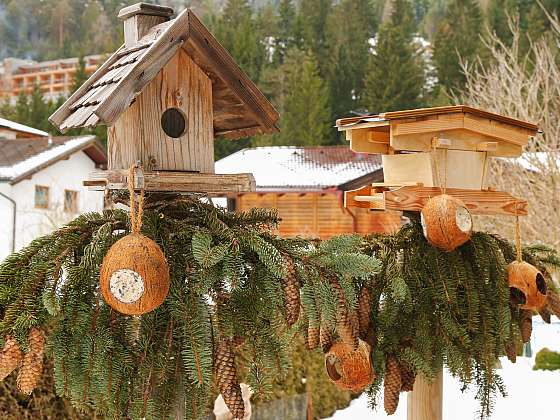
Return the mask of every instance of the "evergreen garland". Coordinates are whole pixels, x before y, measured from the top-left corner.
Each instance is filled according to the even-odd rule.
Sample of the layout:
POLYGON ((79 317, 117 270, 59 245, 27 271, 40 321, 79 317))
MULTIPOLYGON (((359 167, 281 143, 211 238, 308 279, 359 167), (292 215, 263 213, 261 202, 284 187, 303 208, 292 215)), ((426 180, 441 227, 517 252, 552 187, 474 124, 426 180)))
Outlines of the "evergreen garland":
MULTIPOLYGON (((368 391, 374 405, 383 380, 387 355, 412 372, 432 379, 444 365, 466 385, 477 385, 482 417, 489 415, 494 395, 505 390, 495 370, 497 358, 505 353, 506 343, 520 340, 517 324, 520 312, 510 305, 505 266, 516 257, 512 244, 491 234, 475 233, 469 242, 455 251, 446 254, 428 245, 416 220, 394 235, 342 236, 323 242, 298 239, 281 239, 271 232, 278 222, 275 211, 256 209, 242 213, 230 213, 189 196, 146 203, 141 233, 158 242, 169 262, 171 282, 169 295, 161 306, 140 318, 122 315, 105 304, 98 288, 100 263, 111 245, 129 232, 128 213, 122 210, 109 210, 99 214, 82 215, 58 231, 33 241, 29 246, 7 258, 0 267, 0 346, 8 336, 14 337, 24 352, 28 351, 27 337, 32 327, 40 327, 47 335, 47 356, 53 360, 57 394, 69 398, 78 409, 95 410, 98 415, 116 418, 203 418, 209 409, 216 381, 216 350, 221 342, 231 344, 243 381, 250 385, 258 400, 270 393, 274 384, 286 373, 294 334, 321 330, 321 345, 332 332, 347 341, 358 335, 358 300, 365 287, 369 293, 371 327, 365 339, 372 345, 372 358, 377 377, 368 391), (288 276, 301 287, 301 312, 294 325, 293 302, 287 302, 285 284, 288 276)), ((546 273, 546 266, 560 266, 558 255, 544 246, 526 247, 523 258, 546 273)))
MULTIPOLYGON (((180 413, 191 420, 207 415, 214 379, 215 351, 221 340, 239 344, 249 367, 243 380, 249 384, 257 396, 268 393, 276 377, 287 370, 290 339, 302 323, 301 319, 291 330, 285 320, 285 299, 282 279, 287 275, 285 258, 291 258, 300 281, 318 284, 322 275, 341 278, 364 277, 379 268, 376 260, 359 252, 360 238, 316 246, 308 241, 280 239, 271 233, 278 221, 275 211, 257 209, 244 213, 229 213, 190 196, 146 204, 141 233, 156 241, 166 256, 170 268, 171 286, 169 295, 161 306, 140 318, 121 315, 104 303, 98 287, 100 266, 110 246, 129 232, 128 213, 122 209, 83 215, 52 234, 34 240, 29 246, 7 258, 0 267, 0 348, 8 336, 14 337, 24 352, 29 350, 27 339, 31 327, 41 327, 47 334, 47 356, 53 359, 56 393, 70 399, 76 407, 86 410, 93 408, 100 415, 116 418, 170 418, 180 413)), ((333 290, 319 287, 322 299, 332 301, 333 290)), ((348 296, 352 296, 351 282, 347 281, 348 296)))
MULTIPOLYGON (((424 237, 421 224, 415 219, 394 235, 372 235, 367 238, 366 254, 374 255, 382 261, 382 269, 372 280, 370 287, 373 301, 371 317, 377 341, 372 351, 377 378, 368 391, 371 405, 375 407, 384 377, 386 355, 395 355, 401 365, 410 366, 416 374, 421 373, 428 379, 433 379, 444 366, 463 383, 464 389, 470 386, 478 387, 476 397, 480 403, 480 418, 486 418, 491 414, 495 394, 505 395, 504 385, 496 370, 499 357, 506 354, 506 345, 513 342, 517 349, 522 345, 518 327, 520 312, 517 306, 510 305, 506 268, 508 263, 515 260, 516 254, 514 245, 499 236, 475 231, 470 241, 452 252, 443 252, 431 246, 424 237)), ((560 260, 554 250, 542 245, 523 248, 523 259, 536 266, 546 277, 549 287, 554 287, 547 269, 560 267, 560 260)))

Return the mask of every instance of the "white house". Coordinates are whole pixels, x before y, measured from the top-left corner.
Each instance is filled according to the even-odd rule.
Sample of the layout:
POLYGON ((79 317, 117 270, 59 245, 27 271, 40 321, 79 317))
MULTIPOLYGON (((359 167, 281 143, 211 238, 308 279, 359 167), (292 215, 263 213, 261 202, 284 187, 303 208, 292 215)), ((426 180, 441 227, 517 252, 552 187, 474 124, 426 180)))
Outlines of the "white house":
MULTIPOLYGON (((0 121, 0 126, 4 131, 0 133, 0 261, 13 251, 20 249, 38 236, 46 234, 76 217, 80 213, 102 210, 104 205, 103 192, 88 191, 82 184, 88 173, 106 164, 106 155, 103 145, 93 136, 67 137, 56 137, 52 138, 47 136, 22 138, 19 133, 24 133, 25 126, 17 125, 13 131, 17 130, 18 136, 4 134, 7 126, 0 121)), ((38 132, 31 132, 30 135, 37 136, 38 132)))

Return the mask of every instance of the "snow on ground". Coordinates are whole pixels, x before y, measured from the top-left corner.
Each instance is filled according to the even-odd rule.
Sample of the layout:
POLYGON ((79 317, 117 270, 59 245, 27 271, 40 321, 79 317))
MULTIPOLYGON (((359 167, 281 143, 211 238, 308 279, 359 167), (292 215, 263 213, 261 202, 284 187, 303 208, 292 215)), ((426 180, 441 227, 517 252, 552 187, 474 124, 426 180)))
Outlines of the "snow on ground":
MULTIPOLYGON (((509 396, 503 398, 498 396, 491 420, 513 420, 520 419, 543 420, 556 420, 560 418, 558 403, 560 384, 560 371, 533 371, 534 357, 541 348, 546 347, 552 350, 560 351, 560 323, 557 319, 550 325, 546 325, 533 317, 534 328, 531 344, 533 351, 533 358, 518 358, 516 363, 512 364, 505 358, 501 359, 502 367, 499 372, 503 379, 509 396)), ((479 403, 474 398, 474 389, 461 394, 459 382, 446 373, 444 377, 444 395, 443 420, 471 420, 475 418, 479 403)), ((402 394, 397 412, 392 416, 387 416, 382 409, 374 412, 368 407, 367 398, 363 395, 354 401, 346 409, 337 411, 329 420, 359 420, 363 419, 382 420, 406 420, 407 416, 406 401, 406 395, 402 394)))

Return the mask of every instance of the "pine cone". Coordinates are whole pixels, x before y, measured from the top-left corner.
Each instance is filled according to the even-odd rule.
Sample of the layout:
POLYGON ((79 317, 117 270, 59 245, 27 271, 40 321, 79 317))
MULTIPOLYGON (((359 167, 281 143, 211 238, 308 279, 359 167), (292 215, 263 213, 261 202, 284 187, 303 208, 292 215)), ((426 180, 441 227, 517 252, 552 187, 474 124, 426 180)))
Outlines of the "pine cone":
POLYGON ((244 416, 244 402, 242 397, 241 388, 237 376, 235 361, 235 357, 230 340, 226 339, 221 339, 217 345, 215 359, 215 370, 217 379, 218 387, 226 405, 234 417, 241 420, 244 416))
POLYGON ((560 296, 549 288, 547 291, 546 306, 547 310, 552 313, 558 317, 560 317, 560 296))
POLYGON ((20 391, 28 396, 34 389, 40 380, 43 368, 43 362, 45 338, 43 332, 38 328, 33 327, 28 335, 29 351, 24 355, 23 364, 18 373, 17 380, 17 386, 20 391))
POLYGON ((550 324, 551 322, 551 314, 546 307, 544 307, 538 311, 542 319, 545 323, 550 324))
POLYGON ((399 366, 401 379, 401 392, 408 392, 412 391, 415 382, 416 376, 409 364, 405 363, 401 363, 399 366))
POLYGON ((344 343, 350 346, 355 350, 358 348, 359 343, 357 319, 356 313, 354 311, 350 312, 347 307, 344 292, 337 279, 333 278, 331 280, 331 284, 337 296, 337 321, 336 325, 338 334, 344 343))
POLYGON ((366 339, 370 323, 371 301, 371 297, 368 287, 363 286, 360 291, 358 302, 358 309, 359 331, 359 335, 362 340, 366 339))
POLYGON ((394 356, 388 355, 386 361, 386 370, 384 380, 384 407, 387 414, 390 415, 394 414, 397 408, 399 401, 399 396, 402 386, 401 374, 398 363, 394 356))
POLYGON ((285 310, 286 320, 289 326, 292 326, 298 320, 300 311, 300 292, 299 283, 297 279, 295 268, 292 260, 289 256, 285 256, 285 259, 287 267, 287 275, 285 279, 283 279, 283 283, 285 298, 285 310))
POLYGON ((321 325, 320 332, 320 341, 321 347, 324 353, 328 352, 332 345, 333 341, 332 333, 330 329, 324 325, 321 325))
POLYGON ((506 342, 505 345, 505 351, 508 358, 512 363, 516 363, 517 351, 516 345, 514 340, 512 338, 506 342))
POLYGON ((310 326, 308 329, 307 340, 307 345, 308 349, 312 350, 317 348, 319 344, 320 338, 320 330, 318 327, 314 327, 310 326))
POLYGON ((23 353, 15 339, 11 337, 7 337, 5 343, 4 347, 0 353, 0 381, 5 379, 10 373, 18 367, 21 362, 23 358, 23 353))
POLYGON ((525 343, 529 342, 531 337, 532 331, 532 311, 528 310, 520 310, 519 321, 519 326, 521 334, 522 340, 525 343))

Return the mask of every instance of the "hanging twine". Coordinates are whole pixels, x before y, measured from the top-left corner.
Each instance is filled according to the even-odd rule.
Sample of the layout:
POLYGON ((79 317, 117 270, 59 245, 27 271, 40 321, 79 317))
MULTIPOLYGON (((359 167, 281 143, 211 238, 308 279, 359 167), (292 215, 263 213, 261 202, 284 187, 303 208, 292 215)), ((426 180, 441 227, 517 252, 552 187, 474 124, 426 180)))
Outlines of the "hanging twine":
MULTIPOLYGON (((434 168, 436 173, 437 181, 439 184, 441 191, 442 189, 442 194, 446 194, 447 182, 447 148, 443 148, 444 154, 444 166, 443 183, 442 181, 438 163, 437 148, 435 141, 432 142, 433 160, 434 168)), ((436 139, 438 138, 433 138, 436 139)))
POLYGON ((129 168, 128 181, 128 188, 130 200, 130 210, 131 230, 133 234, 139 234, 142 224, 143 207, 144 197, 144 188, 141 188, 140 195, 137 203, 136 201, 135 188, 134 189, 136 172, 137 165, 133 165, 129 168))
POLYGON ((515 235, 516 253, 516 257, 518 262, 522 262, 522 253, 521 240, 520 225, 520 221, 518 211, 518 204, 516 201, 515 210, 516 217, 515 228, 515 235))

